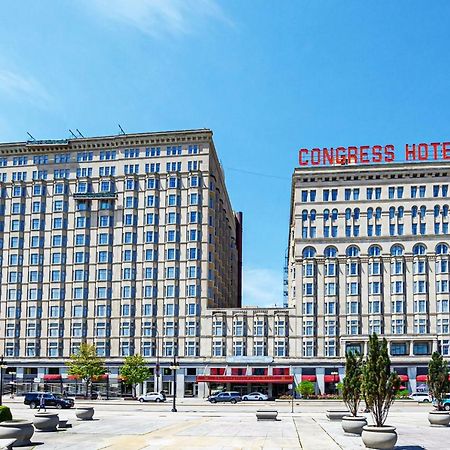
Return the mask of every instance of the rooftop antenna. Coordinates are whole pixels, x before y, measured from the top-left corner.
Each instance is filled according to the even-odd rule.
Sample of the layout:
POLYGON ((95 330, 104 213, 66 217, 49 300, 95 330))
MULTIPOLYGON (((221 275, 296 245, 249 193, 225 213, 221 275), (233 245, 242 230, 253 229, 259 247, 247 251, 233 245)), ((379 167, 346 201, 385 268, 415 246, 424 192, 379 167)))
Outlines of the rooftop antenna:
POLYGON ((36 141, 36 139, 28 132, 27 131, 28 136, 34 141, 36 141))
POLYGON ((123 129, 121 125, 119 123, 118 126, 121 132, 121 134, 125 135, 126 134, 123 129))
POLYGON ((74 138, 77 139, 78 138, 73 132, 70 128, 69 131, 74 138))
POLYGON ((83 134, 80 132, 78 128, 76 130, 81 137, 84 138, 83 134))

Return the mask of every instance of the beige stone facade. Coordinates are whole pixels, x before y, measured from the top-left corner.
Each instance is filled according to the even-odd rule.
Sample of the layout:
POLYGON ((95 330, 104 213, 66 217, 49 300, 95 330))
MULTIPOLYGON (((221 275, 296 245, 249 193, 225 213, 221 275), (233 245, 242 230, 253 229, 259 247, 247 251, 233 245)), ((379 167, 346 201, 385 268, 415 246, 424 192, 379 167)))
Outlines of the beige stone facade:
POLYGON ((367 350, 368 336, 374 332, 387 337, 394 366, 413 390, 426 373, 426 368, 431 352, 438 349, 445 355, 449 355, 450 338, 449 321, 449 204, 450 164, 443 162, 429 163, 424 162, 408 164, 351 165, 295 169, 293 182, 289 243, 288 286, 288 302, 298 316, 297 333, 300 337, 298 358, 305 365, 309 359, 323 372, 333 366, 342 367, 345 351, 352 347, 363 353, 367 350))
POLYGON ((233 214, 210 130, 199 130, 140 134, 53 141, 32 141, 0 145, 0 256, 1 260, 0 311, 0 351, 20 378, 27 380, 65 372, 64 360, 85 341, 96 344, 98 354, 114 365, 130 354, 139 353, 152 360, 171 360, 175 352, 180 358, 195 359, 205 352, 201 347, 201 318, 208 308, 240 307, 241 216, 233 214))

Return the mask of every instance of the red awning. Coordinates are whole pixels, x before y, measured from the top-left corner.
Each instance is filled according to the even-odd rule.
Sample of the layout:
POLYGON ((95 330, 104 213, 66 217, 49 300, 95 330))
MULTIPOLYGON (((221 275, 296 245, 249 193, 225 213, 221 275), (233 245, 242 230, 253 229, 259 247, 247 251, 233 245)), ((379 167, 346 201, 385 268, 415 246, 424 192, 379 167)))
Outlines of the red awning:
POLYGON ((409 379, 408 375, 399 375, 400 380, 403 382, 407 382, 409 379))
POLYGON ((43 376, 43 380, 46 381, 61 381, 62 378, 60 374, 46 374, 43 376))
POLYGON ((325 375, 324 377, 324 381, 329 383, 330 382, 336 383, 339 382, 340 378, 339 375, 325 375))
POLYGON ((427 382, 428 380, 428 376, 426 375, 417 375, 416 377, 416 381, 419 382, 427 382))
POLYGON ((305 381, 316 382, 316 375, 302 375, 302 381, 305 381))
POLYGON ((254 375, 250 376, 226 375, 199 375, 195 378, 197 382, 203 382, 226 383, 267 383, 286 384, 293 383, 294 376, 289 375, 274 375, 270 376, 266 375, 262 375, 258 376, 254 375))

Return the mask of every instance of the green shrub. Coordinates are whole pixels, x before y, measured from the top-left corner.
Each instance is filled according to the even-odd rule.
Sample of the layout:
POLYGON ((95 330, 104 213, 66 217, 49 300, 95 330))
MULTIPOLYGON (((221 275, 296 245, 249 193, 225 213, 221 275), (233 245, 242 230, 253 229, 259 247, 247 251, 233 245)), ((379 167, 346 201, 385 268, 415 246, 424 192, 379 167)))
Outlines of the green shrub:
POLYGON ((407 399, 409 397, 409 393, 408 389, 404 389, 396 392, 395 398, 398 399, 407 399))
POLYGON ((313 383, 309 381, 301 381, 296 387, 296 391, 301 394, 302 398, 309 398, 313 395, 315 391, 315 387, 313 383))
POLYGON ((8 420, 12 420, 12 415, 9 407, 5 406, 0 406, 0 422, 6 421, 8 420))
POLYGON ((427 382, 430 394, 436 402, 438 410, 444 410, 443 403, 444 396, 450 388, 448 364, 438 352, 434 352, 429 363, 428 372, 428 382, 427 382))
POLYGON ((346 363, 345 376, 343 382, 343 388, 342 392, 344 401, 352 416, 357 416, 358 410, 362 397, 362 371, 363 363, 362 358, 360 355, 353 352, 347 352, 346 357, 346 363))
POLYGON ((400 379, 396 372, 391 372, 391 364, 388 351, 386 338, 379 340, 375 333, 369 339, 368 353, 367 358, 363 367, 363 391, 366 404, 371 413, 376 426, 381 427, 383 426, 387 417, 390 408, 394 400, 396 393, 399 389, 401 384, 400 379))

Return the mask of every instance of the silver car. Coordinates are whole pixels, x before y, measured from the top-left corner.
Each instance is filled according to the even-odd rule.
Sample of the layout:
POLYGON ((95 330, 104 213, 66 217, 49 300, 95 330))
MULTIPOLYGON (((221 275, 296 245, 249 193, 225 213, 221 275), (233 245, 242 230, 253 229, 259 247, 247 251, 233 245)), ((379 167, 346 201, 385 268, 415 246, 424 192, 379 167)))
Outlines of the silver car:
POLYGON ((159 403, 160 402, 164 402, 166 399, 164 395, 160 393, 154 392, 149 392, 138 397, 139 402, 143 403, 144 402, 155 402, 159 403))
POLYGON ((245 401, 259 401, 268 400, 268 396, 265 394, 258 392, 252 392, 248 394, 242 396, 242 400, 245 401))

